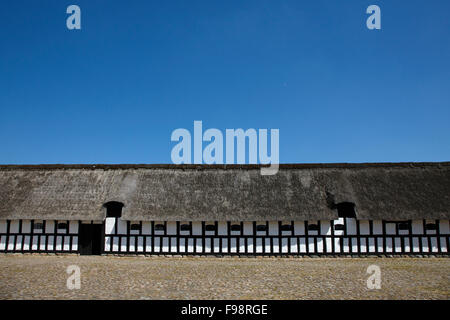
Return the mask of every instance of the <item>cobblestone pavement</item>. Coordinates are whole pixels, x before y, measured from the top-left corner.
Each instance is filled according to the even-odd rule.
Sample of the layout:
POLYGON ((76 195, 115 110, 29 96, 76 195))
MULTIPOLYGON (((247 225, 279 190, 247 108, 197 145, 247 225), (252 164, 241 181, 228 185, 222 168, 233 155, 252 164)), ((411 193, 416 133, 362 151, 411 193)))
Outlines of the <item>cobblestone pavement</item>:
POLYGON ((228 258, 184 257, 180 258, 162 257, 68 256, 0 254, 0 299, 446 299, 450 299, 450 258, 228 258), (377 264, 381 269, 381 290, 371 290, 367 289, 367 266, 377 264), (68 265, 79 265, 81 272, 81 289, 68 290, 66 284, 69 276, 66 272, 68 265))

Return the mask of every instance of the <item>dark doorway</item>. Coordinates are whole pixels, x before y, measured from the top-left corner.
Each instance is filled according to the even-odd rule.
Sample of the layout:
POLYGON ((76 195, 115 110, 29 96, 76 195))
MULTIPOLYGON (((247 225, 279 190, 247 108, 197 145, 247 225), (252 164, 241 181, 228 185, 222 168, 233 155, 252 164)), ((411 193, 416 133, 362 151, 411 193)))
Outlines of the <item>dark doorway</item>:
POLYGON ((112 201, 109 202, 104 204, 104 208, 105 206, 107 210, 106 215, 106 217, 111 217, 120 218, 122 213, 122 209, 124 206, 124 204, 120 202, 112 201))
POLYGON ((338 217, 351 218, 356 218, 355 204, 351 202, 341 202, 343 203, 339 203, 336 205, 338 212, 338 217))
POLYGON ((100 255, 102 250, 102 241, 103 237, 102 235, 103 231, 102 224, 81 224, 80 229, 79 236, 79 240, 80 244, 79 251, 81 255, 100 255))

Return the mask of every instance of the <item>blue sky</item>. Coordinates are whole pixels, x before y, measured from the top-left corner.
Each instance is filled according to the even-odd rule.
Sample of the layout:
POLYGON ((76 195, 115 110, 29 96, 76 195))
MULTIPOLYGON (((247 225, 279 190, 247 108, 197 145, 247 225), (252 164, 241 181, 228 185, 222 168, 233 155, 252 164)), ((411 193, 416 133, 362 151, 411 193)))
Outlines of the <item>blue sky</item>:
POLYGON ((171 163, 170 152, 175 143, 170 141, 171 132, 179 127, 193 131, 193 120, 202 120, 204 128, 280 129, 280 162, 285 163, 349 162, 450 161, 450 1, 343 1, 339 0, 247 1, 95 1, 30 1, 4 0, 0 5, 0 164, 76 163, 171 163), (66 28, 66 7, 75 3, 81 7, 81 30, 71 31, 66 28), (381 7, 381 30, 367 30, 365 10, 372 3, 381 7))

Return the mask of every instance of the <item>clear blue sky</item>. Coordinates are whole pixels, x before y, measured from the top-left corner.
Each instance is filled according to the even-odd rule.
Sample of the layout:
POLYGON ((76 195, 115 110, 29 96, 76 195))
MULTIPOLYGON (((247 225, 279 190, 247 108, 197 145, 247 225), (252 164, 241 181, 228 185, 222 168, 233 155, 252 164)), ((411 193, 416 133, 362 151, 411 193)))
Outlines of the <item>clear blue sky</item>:
POLYGON ((74 163, 171 163, 170 152, 175 143, 170 141, 172 130, 185 127, 193 132, 193 120, 202 120, 204 128, 276 128, 280 130, 280 162, 285 163, 323 162, 450 161, 450 1, 397 0, 379 1, 308 0, 170 1, 48 1, 3 0, 0 4, 0 164, 74 163), (81 7, 82 31, 71 31, 66 28, 66 7, 74 3, 81 7), (381 7, 382 30, 366 29, 366 7, 375 3, 381 7))

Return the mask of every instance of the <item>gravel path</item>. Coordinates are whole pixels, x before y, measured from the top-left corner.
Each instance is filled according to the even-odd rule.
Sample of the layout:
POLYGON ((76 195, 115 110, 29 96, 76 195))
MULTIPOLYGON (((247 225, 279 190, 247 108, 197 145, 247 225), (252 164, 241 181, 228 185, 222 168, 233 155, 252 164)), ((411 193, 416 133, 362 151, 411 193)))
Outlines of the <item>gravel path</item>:
POLYGON ((194 258, 86 256, 16 255, 10 254, 0 254, 0 299, 446 299, 450 299, 450 258, 210 258, 200 257, 194 258), (81 289, 67 290, 66 281, 69 276, 66 272, 68 265, 79 265, 81 272, 81 289), (374 264, 381 268, 381 290, 368 290, 366 283, 368 276, 367 267, 374 264))

